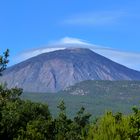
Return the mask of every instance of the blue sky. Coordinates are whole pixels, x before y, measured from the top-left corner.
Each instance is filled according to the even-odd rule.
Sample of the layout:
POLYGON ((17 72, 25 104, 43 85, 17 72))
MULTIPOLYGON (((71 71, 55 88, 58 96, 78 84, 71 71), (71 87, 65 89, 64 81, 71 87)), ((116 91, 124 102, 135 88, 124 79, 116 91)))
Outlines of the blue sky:
POLYGON ((18 54, 29 49, 36 48, 46 45, 51 42, 66 37, 78 38, 86 41, 90 43, 109 47, 113 49, 132 52, 140 52, 140 0, 19 0, 1 0, 0 3, 0 52, 6 50, 4 49, 9 48, 11 52, 11 59, 18 54))

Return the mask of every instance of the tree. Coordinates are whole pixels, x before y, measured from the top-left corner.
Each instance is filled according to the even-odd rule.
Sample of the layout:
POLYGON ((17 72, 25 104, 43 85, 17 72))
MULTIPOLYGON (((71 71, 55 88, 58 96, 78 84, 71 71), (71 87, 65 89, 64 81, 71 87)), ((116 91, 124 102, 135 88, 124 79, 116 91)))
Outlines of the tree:
POLYGON ((52 135, 53 136, 53 128, 52 118, 47 105, 39 103, 34 103, 30 101, 24 101, 16 99, 17 100, 8 100, 4 106, 3 105, 1 109, 0 132, 0 139, 9 139, 25 137, 25 136, 29 137, 33 139, 33 132, 34 134, 37 130, 41 135, 42 136, 44 136, 49 139, 52 135))
POLYGON ((82 108, 77 112, 77 114, 74 118, 74 123, 77 124, 77 129, 74 130, 77 131, 77 136, 79 134, 81 135, 79 135, 80 139, 84 139, 88 134, 89 124, 89 120, 91 116, 91 114, 85 112, 85 108, 84 107, 80 107, 82 108))
POLYGON ((129 132, 130 128, 129 123, 129 117, 123 116, 119 113, 118 113, 115 115, 114 116, 112 112, 108 112, 97 121, 96 125, 91 125, 88 133, 88 137, 87 140, 128 140, 129 138, 129 132))
POLYGON ((135 140, 139 140, 140 138, 140 109, 136 108, 138 107, 133 107, 132 109, 134 113, 132 113, 134 114, 130 116, 130 126, 131 130, 130 128, 130 133, 129 134, 131 139, 135 140))
POLYGON ((72 121, 68 119, 66 115, 66 107, 64 101, 63 100, 61 101, 60 102, 57 107, 59 109, 59 113, 57 118, 55 120, 55 139, 60 140, 66 140, 67 139, 66 136, 67 138, 66 134, 69 130, 69 127, 68 127, 71 122, 72 121))
POLYGON ((58 116, 55 120, 55 139, 58 140, 84 140, 86 138, 88 130, 89 119, 91 115, 89 113, 85 113, 85 108, 83 107, 78 111, 76 117, 75 115, 74 119, 69 119, 67 115, 66 114, 66 107, 64 101, 62 100, 58 106, 59 111, 59 115, 58 116))
POLYGON ((85 108, 84 107, 80 107, 82 108, 77 112, 77 116, 75 118, 74 116, 74 121, 81 127, 85 127, 88 123, 89 125, 89 119, 91 116, 91 114, 87 113, 85 113, 85 108))
POLYGON ((9 49, 8 49, 2 54, 4 55, 0 55, 0 75, 2 75, 2 71, 5 70, 9 61, 8 59, 9 55, 9 49))

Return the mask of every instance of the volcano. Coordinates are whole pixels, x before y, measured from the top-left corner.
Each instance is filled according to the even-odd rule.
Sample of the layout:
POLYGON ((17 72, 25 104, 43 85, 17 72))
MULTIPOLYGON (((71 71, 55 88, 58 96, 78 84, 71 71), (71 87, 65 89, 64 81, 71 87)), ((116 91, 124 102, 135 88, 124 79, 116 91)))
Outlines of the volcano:
POLYGON ((62 90, 69 86, 73 85, 76 83, 87 80, 109 80, 113 81, 118 80, 140 80, 140 72, 130 69, 111 60, 94 52, 89 49, 83 48, 66 48, 68 49, 61 50, 57 50, 52 52, 44 53, 29 59, 13 66, 4 71, 2 77, 0 77, 0 82, 4 83, 5 82, 6 82, 9 88, 14 87, 16 86, 24 89, 24 91, 31 92, 56 92, 60 90, 62 90))

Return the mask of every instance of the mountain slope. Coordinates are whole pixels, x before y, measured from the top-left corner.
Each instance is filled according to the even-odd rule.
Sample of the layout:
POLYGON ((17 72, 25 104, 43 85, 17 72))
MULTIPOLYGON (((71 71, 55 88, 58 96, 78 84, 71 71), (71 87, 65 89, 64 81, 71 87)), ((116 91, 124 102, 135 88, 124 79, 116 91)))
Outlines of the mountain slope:
POLYGON ((40 93, 42 94, 27 92, 29 93, 23 93, 22 96, 23 99, 29 99, 33 101, 39 102, 43 102, 48 104, 51 111, 54 115, 57 115, 58 113, 57 105, 59 104, 60 100, 64 100, 66 104, 67 108, 68 115, 73 116, 77 113, 77 111, 81 106, 85 107, 87 111, 93 114, 93 116, 101 115, 102 114, 106 111, 120 112, 125 113, 125 114, 130 113, 132 107, 135 106, 139 106, 140 96, 140 81, 105 81, 87 80, 89 81, 84 81, 76 84, 67 88, 64 91, 60 91, 56 94, 52 94, 40 93))
POLYGON ((111 97, 111 95, 114 95, 115 98, 114 99, 119 97, 120 98, 124 98, 125 100, 125 95, 131 95, 131 100, 133 95, 138 95, 139 97, 140 91, 140 81, 107 81, 101 80, 103 81, 95 80, 87 80, 75 84, 75 85, 68 87, 62 91, 60 91, 61 93, 68 94, 76 95, 95 96, 93 97, 103 95, 111 97))
POLYGON ((40 92, 49 92, 47 91, 54 92, 63 89, 78 82, 86 80, 140 80, 140 72, 133 70, 132 70, 114 62, 88 49, 80 48, 67 48, 69 49, 62 50, 58 50, 53 52, 45 53, 29 59, 25 61, 13 66, 8 69, 3 73, 3 77, 0 80, 0 81, 4 82, 6 81, 7 82, 9 87, 18 86, 18 87, 22 87, 25 91, 40 92))

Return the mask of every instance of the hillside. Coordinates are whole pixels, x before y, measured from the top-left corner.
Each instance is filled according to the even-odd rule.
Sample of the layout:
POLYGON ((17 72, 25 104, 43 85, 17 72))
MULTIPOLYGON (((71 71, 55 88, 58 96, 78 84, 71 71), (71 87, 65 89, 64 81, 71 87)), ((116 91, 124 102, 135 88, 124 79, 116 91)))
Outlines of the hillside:
POLYGON ((105 94, 109 96, 111 95, 109 94, 113 94, 119 97, 120 96, 122 96, 126 94, 140 94, 140 81, 109 81, 105 80, 107 81, 101 80, 102 81, 92 80, 87 80, 89 81, 84 81, 76 84, 73 86, 68 87, 62 91, 63 93, 77 95, 84 95, 82 96, 87 95, 94 96, 96 95, 101 96, 99 95, 105 94))
POLYGON ((93 114, 93 116, 97 116, 102 114, 106 111, 111 110, 114 112, 121 112, 126 113, 124 114, 130 113, 132 107, 136 105, 139 106, 140 102, 140 81, 85 81, 70 87, 66 90, 60 92, 56 94, 48 93, 23 93, 22 98, 26 99, 30 99, 37 102, 41 102, 48 103, 52 113, 55 115, 57 114, 57 106, 59 102, 63 99, 65 102, 67 106, 67 111, 69 115, 69 116, 73 116, 80 107, 83 106, 85 107, 87 111, 93 114), (83 93, 87 93, 85 94, 83 96, 83 93))

